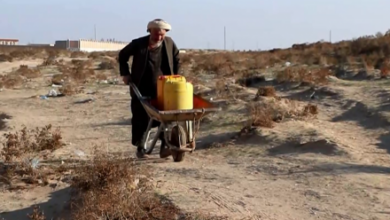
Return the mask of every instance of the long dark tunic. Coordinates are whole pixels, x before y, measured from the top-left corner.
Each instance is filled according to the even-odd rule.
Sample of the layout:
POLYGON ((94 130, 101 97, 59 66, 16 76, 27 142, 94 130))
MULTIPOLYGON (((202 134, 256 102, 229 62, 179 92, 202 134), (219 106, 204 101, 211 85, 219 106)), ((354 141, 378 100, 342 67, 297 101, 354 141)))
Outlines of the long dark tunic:
MULTIPOLYGON (((151 97, 153 99, 157 97, 157 85, 158 77, 162 75, 170 75, 170 72, 167 72, 169 69, 168 63, 166 57, 162 52, 164 51, 163 45, 149 50, 146 61, 145 71, 140 81, 139 90, 143 96, 151 97)), ((139 101, 135 96, 132 100, 132 111, 133 115, 132 124, 132 144, 135 145, 140 142, 145 131, 146 131, 149 118, 143 107, 139 101)), ((159 124, 156 120, 153 124, 153 127, 158 126, 159 124)))

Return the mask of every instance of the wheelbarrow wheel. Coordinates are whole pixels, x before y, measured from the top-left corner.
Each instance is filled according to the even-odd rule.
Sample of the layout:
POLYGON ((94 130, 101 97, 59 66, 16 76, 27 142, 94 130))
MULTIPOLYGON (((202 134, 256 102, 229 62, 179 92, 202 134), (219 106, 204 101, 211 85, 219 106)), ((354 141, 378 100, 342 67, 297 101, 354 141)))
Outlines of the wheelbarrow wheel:
MULTIPOLYGON (((171 132, 170 143, 175 147, 179 149, 180 149, 180 146, 185 146, 187 142, 187 138, 185 129, 180 125, 176 125, 172 128, 171 132)), ((184 160, 185 152, 186 151, 174 150, 176 149, 171 149, 171 152, 174 162, 180 162, 184 160)))

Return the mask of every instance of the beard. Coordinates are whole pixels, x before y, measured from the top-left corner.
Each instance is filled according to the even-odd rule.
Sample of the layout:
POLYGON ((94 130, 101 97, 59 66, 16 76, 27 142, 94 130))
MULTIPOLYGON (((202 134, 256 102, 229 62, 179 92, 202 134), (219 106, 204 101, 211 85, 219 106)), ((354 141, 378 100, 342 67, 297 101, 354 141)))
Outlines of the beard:
POLYGON ((162 43, 164 39, 159 40, 155 40, 151 38, 150 37, 149 46, 149 47, 154 48, 159 47, 162 43))

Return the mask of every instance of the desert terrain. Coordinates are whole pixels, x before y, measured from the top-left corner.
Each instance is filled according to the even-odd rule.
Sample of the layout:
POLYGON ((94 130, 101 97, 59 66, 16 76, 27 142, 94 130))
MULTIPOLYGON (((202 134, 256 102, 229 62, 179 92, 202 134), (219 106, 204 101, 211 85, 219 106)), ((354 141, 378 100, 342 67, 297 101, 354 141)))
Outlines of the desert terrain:
POLYGON ((150 159, 135 160, 135 147, 131 145, 131 120, 129 88, 120 81, 115 52, 84 53, 64 51, 51 48, 0 47, 0 131, 1 135, 0 182, 0 217, 7 220, 82 219, 196 219, 333 220, 390 220, 390 83, 389 76, 390 35, 371 36, 335 43, 319 42, 311 44, 296 44, 291 48, 257 52, 225 52, 189 51, 181 56, 182 74, 193 82, 196 93, 220 107, 221 111, 203 118, 197 136, 197 148, 192 154, 187 153, 183 162, 175 163, 172 158, 160 159, 156 148, 150 159))

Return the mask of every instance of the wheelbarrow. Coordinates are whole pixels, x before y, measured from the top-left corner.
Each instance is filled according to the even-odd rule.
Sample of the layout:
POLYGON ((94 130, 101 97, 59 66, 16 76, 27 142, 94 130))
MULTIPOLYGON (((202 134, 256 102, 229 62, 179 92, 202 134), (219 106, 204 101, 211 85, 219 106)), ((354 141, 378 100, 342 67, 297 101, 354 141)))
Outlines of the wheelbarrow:
POLYGON ((137 87, 133 83, 129 83, 131 87, 147 113, 150 119, 148 123, 147 129, 144 135, 141 143, 145 149, 145 154, 151 154, 162 131, 167 146, 171 151, 174 162, 179 162, 183 161, 186 152, 192 153, 196 147, 196 135, 199 130, 201 120, 207 115, 221 110, 212 103, 199 96, 194 94, 194 105, 193 109, 187 110, 176 110, 162 111, 157 108, 157 100, 152 100, 151 98, 142 96, 137 87), (154 120, 160 122, 157 132, 150 143, 150 138, 153 122, 154 120))

